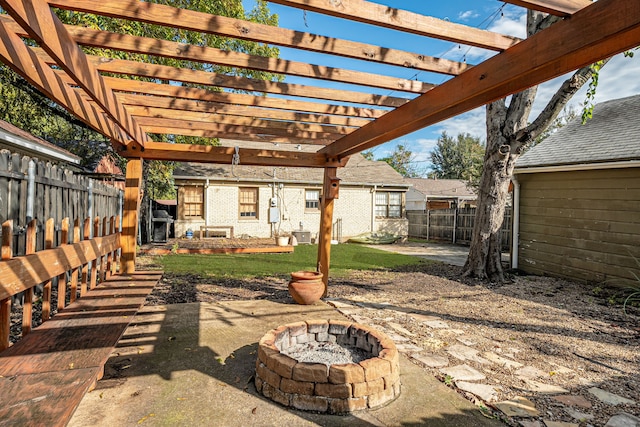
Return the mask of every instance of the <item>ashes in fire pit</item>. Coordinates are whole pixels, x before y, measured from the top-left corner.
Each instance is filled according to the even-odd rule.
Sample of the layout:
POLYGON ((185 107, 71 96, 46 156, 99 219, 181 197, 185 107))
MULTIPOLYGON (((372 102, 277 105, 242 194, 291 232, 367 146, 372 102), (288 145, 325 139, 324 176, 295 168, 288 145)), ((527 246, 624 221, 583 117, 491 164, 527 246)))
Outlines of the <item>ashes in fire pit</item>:
POLYGON ((268 332, 259 342, 255 382, 257 390, 265 396, 281 404, 303 410, 341 414, 380 407, 394 400, 400 394, 399 365, 399 354, 392 340, 381 332, 366 326, 349 322, 329 320, 310 320, 285 325, 268 332))

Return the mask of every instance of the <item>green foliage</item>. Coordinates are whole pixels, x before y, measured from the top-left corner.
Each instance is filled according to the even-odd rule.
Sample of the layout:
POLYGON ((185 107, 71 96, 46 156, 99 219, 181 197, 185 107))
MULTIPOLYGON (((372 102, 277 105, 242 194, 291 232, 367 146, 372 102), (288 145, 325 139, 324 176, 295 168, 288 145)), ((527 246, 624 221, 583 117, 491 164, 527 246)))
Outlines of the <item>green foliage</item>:
POLYGON ((476 188, 482 173, 485 149, 479 138, 474 137, 467 133, 463 134, 458 134, 456 138, 451 137, 444 131, 438 139, 437 144, 431 154, 431 158, 433 170, 431 175, 436 178, 445 179, 458 179, 466 181, 476 188))
POLYGON ((591 65, 591 70, 592 74, 587 91, 585 98, 584 105, 583 103, 582 122, 583 124, 592 118, 593 111, 595 104, 595 97, 599 80, 599 75, 600 71, 607 61, 602 60, 595 63, 591 65))
MULTIPOLYGON (((270 276, 279 276, 286 277, 290 272, 302 270, 315 270, 317 259, 317 245, 298 245, 293 253, 283 254, 239 254, 217 255, 173 255, 165 256, 160 259, 165 273, 187 273, 208 276, 221 276, 238 278, 270 276)), ((332 256, 331 273, 333 277, 345 276, 349 271, 358 270, 385 270, 424 263, 426 261, 411 256, 391 253, 359 245, 341 244, 332 247, 332 256)))
MULTIPOLYGON (((414 165, 415 157, 412 152, 406 148, 403 144, 398 144, 389 156, 378 159, 379 161, 383 161, 389 164, 394 169, 404 177, 413 178, 421 177, 424 172, 414 165)), ((370 159, 373 155, 368 153, 365 157, 369 156, 370 159)))
POLYGON ((374 153, 372 150, 368 150, 361 153, 361 155, 367 160, 372 161, 376 160, 374 158, 374 153))

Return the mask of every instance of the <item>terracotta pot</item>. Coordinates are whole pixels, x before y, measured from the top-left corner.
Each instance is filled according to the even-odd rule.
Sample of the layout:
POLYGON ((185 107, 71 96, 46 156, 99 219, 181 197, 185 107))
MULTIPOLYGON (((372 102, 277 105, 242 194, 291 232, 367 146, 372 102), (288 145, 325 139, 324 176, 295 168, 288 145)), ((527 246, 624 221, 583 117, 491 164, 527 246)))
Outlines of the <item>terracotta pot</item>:
POLYGON ((288 286, 289 293, 296 302, 300 304, 307 305, 317 302, 322 296, 324 292, 324 284, 322 280, 322 273, 310 271, 300 271, 291 273, 291 279, 288 286))

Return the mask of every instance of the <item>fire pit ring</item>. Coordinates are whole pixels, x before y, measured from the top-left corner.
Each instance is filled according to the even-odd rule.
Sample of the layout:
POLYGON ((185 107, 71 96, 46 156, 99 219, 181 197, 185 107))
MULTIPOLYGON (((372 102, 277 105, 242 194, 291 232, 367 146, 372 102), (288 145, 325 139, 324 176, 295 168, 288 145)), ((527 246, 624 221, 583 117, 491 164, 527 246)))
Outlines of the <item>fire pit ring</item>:
POLYGON ((399 354, 393 341, 383 333, 367 326, 347 321, 327 320, 309 320, 281 326, 266 333, 259 342, 255 381, 256 388, 262 395, 282 405, 302 410, 324 413, 343 414, 384 406, 399 396, 401 389, 399 374, 399 354), (360 354, 363 359, 357 362, 338 363, 299 361, 288 355, 293 354, 302 347, 330 347, 337 345, 347 352, 353 352, 355 361, 360 354))

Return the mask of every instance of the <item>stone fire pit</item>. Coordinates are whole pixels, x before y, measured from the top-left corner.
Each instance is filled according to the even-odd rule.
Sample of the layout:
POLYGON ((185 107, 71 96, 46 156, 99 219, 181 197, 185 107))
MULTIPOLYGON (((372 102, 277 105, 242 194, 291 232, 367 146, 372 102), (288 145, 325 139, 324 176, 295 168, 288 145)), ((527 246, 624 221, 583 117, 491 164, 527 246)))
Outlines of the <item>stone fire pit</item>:
POLYGON ((352 322, 328 320, 309 320, 281 326, 265 334, 259 342, 255 381, 256 389, 266 397, 283 405, 302 410, 336 414, 345 414, 357 411, 381 407, 399 396, 401 386, 399 378, 399 354, 392 340, 383 333, 372 328, 352 322))

